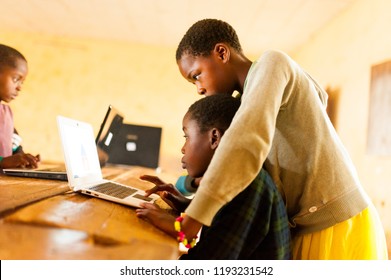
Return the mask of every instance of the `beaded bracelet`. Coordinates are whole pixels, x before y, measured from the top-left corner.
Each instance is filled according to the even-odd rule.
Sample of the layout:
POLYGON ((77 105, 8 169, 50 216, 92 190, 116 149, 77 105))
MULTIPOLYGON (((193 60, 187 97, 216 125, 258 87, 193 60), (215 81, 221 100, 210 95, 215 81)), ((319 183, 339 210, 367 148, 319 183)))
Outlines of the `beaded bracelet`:
POLYGON ((191 242, 188 241, 184 233, 181 229, 181 224, 183 220, 183 218, 184 217, 181 216, 177 217, 174 223, 174 227, 178 234, 177 240, 180 242, 182 242, 185 247, 188 248, 192 248, 195 246, 196 242, 197 236, 194 237, 191 241, 191 242))

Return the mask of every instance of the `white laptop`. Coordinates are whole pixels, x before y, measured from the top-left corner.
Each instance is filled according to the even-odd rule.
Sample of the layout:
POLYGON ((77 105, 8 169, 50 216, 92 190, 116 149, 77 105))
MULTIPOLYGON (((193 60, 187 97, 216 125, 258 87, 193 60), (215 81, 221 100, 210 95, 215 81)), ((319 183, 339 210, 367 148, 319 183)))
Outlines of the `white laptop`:
POLYGON ((134 207, 140 207, 141 202, 154 202, 159 196, 154 194, 148 197, 144 196, 145 192, 139 189, 103 179, 94 137, 93 129, 90 124, 58 115, 57 120, 63 151, 68 181, 69 185, 73 191, 128 205, 134 207))
MULTIPOLYGON (((109 106, 99 131, 95 140, 98 150, 98 154, 101 166, 105 164, 110 156, 110 151, 114 146, 112 140, 117 138, 123 122, 123 115, 115 108, 111 104, 109 106)), ((59 164, 40 163, 38 168, 33 169, 27 168, 11 168, 3 169, 3 173, 7 175, 21 177, 44 179, 60 180, 67 181, 67 176, 66 169, 64 164, 57 165, 59 164)))

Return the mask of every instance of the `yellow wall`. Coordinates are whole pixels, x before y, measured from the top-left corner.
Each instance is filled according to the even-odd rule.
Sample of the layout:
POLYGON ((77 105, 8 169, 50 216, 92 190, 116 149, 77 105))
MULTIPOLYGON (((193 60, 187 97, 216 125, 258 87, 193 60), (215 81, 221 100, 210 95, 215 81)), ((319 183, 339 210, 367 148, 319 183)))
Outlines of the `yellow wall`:
POLYGON ((307 71, 317 78, 321 84, 335 88, 339 88, 341 94, 338 109, 337 130, 354 161, 360 178, 364 187, 372 199, 380 215, 387 232, 391 237, 391 157, 381 157, 368 154, 366 150, 367 139, 370 85, 371 66, 391 59, 391 38, 389 34, 391 27, 391 18, 389 12, 391 8, 391 1, 385 0, 359 0, 349 9, 324 28, 303 47, 293 55, 307 71))
MULTIPOLYGON (((59 114, 90 122, 97 133, 108 104, 112 104, 125 114, 127 122, 141 124, 163 126, 163 133, 161 163, 163 170, 178 174, 182 172, 180 164, 180 149, 183 143, 181 124, 182 117, 189 105, 199 98, 195 93, 195 88, 181 77, 176 65, 174 55, 175 49, 152 46, 70 38, 49 37, 38 34, 24 34, 0 28, 0 41, 15 47, 25 54, 29 62, 30 73, 20 97, 10 104, 14 111, 16 126, 24 138, 24 150, 34 153, 40 153, 45 160, 62 160, 61 152, 55 118, 59 114)), ((391 59, 391 38, 388 33, 391 28, 391 0, 357 0, 355 4, 323 29, 304 46, 291 55, 323 85, 341 89, 341 96, 338 111, 337 130, 353 159, 363 184, 379 211, 383 223, 387 231, 391 233, 391 157, 382 158, 368 155, 366 151, 370 73, 371 66, 380 62, 391 59)))

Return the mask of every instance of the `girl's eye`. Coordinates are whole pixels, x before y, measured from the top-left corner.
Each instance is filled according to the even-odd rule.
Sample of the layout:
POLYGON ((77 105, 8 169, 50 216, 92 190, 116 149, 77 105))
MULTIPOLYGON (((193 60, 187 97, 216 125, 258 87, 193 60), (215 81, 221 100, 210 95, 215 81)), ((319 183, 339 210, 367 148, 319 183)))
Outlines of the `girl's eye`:
POLYGON ((22 80, 21 77, 13 77, 12 80, 14 83, 20 83, 20 85, 22 80))

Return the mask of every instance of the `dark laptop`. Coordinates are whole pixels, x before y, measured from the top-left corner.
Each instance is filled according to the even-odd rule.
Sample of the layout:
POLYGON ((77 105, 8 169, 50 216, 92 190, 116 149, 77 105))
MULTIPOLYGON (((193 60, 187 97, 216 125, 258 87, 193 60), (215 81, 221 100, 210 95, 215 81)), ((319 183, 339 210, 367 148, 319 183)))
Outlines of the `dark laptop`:
POLYGON ((108 109, 96 138, 95 142, 97 147, 100 164, 102 166, 107 162, 110 156, 111 151, 113 148, 114 144, 113 140, 118 137, 118 135, 122 126, 124 117, 117 109, 110 105, 108 109))
POLYGON ((19 177, 37 178, 44 179, 49 179, 56 180, 67 181, 67 175, 65 169, 65 165, 62 166, 57 164, 49 164, 43 163, 45 164, 40 164, 39 168, 33 169, 15 168, 3 169, 3 173, 7 175, 19 177))
MULTIPOLYGON (((96 145, 97 145, 100 164, 103 165, 107 162, 108 156, 112 145, 112 141, 121 128, 123 117, 121 113, 111 105, 109 106, 96 138, 96 145)), ((56 180, 67 181, 67 175, 65 165, 51 164, 42 164, 36 169, 27 169, 17 168, 7 169, 3 169, 3 173, 7 175, 13 176, 33 178, 49 179, 56 180)))
POLYGON ((113 140, 108 161, 107 163, 125 165, 134 165, 152 168, 159 168, 159 162, 160 148, 161 142, 162 128, 160 127, 146 126, 123 123, 117 135, 113 140))

